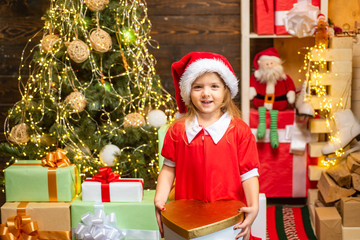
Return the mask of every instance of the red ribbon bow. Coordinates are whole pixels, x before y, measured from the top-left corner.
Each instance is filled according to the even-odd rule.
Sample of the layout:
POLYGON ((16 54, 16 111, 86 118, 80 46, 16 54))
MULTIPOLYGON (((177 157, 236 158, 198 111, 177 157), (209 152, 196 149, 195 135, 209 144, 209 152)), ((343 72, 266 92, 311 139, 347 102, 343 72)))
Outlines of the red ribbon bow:
POLYGON ((94 175, 92 178, 93 179, 86 179, 85 181, 101 182, 101 188, 102 198, 102 202, 110 202, 110 188, 109 183, 111 182, 115 182, 120 181, 120 175, 117 173, 115 173, 111 172, 111 168, 109 167, 103 167, 99 168, 99 174, 94 175))
POLYGON ((95 181, 103 183, 117 182, 115 181, 119 180, 120 176, 118 173, 111 172, 111 168, 109 167, 102 167, 100 168, 99 169, 99 174, 94 175, 92 178, 93 179, 87 179, 90 181, 95 181))

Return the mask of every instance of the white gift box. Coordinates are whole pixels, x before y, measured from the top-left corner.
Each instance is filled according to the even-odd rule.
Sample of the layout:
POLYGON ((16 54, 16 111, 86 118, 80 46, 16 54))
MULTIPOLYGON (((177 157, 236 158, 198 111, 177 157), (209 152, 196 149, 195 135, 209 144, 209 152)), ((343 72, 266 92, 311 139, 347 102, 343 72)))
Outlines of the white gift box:
POLYGON ((101 182, 89 181, 85 180, 82 184, 82 201, 109 202, 141 202, 143 197, 143 178, 124 178, 123 179, 119 179, 114 182, 106 183, 102 184, 101 182))
POLYGON ((267 201, 266 197, 264 193, 260 193, 259 196, 259 209, 258 214, 253 223, 251 227, 251 234, 255 237, 261 238, 262 240, 266 240, 266 234, 267 218, 266 214, 267 206, 267 201))

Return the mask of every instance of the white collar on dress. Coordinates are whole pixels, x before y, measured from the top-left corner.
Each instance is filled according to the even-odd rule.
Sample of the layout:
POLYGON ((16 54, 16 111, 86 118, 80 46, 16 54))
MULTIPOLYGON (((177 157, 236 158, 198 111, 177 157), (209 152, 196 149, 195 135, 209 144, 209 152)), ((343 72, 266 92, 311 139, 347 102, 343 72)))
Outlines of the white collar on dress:
MULTIPOLYGON (((226 132, 230 124, 231 120, 231 116, 226 112, 220 117, 221 118, 211 125, 205 128, 205 130, 211 137, 215 144, 217 144, 224 135, 226 132)), ((195 117, 192 121, 185 125, 185 129, 188 141, 190 143, 203 128, 199 126, 198 121, 196 115, 195 117)))

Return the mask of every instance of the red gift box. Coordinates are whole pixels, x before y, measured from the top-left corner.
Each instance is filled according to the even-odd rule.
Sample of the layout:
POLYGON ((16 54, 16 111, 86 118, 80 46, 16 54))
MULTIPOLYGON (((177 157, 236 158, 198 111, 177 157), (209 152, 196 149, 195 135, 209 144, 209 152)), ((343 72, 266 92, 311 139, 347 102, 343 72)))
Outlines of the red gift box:
MULTIPOLYGON (((298 2, 298 0, 275 0, 275 7, 274 5, 275 13, 275 34, 280 35, 285 35, 289 34, 286 30, 284 24, 284 18, 286 13, 292 9, 294 4, 298 2)), ((312 0, 311 2, 313 6, 317 6, 320 10, 320 0, 312 0)))
POLYGON ((270 34, 274 34, 274 1, 272 0, 254 0, 253 3, 253 16, 254 25, 253 23, 255 33, 260 34, 258 35, 270 34))
MULTIPOLYGON (((286 126, 295 124, 295 110, 286 110, 284 111, 279 111, 278 118, 279 148, 273 149, 270 144, 269 139, 270 115, 268 110, 266 114, 267 132, 265 138, 261 140, 257 140, 257 144, 260 162, 259 176, 260 190, 261 193, 265 193, 267 197, 306 197, 307 191, 309 187, 309 182, 307 176, 308 157, 306 153, 302 155, 294 155, 290 153, 290 149, 291 139, 287 139, 287 128, 286 126)), ((258 111, 254 109, 250 109, 250 128, 256 137, 256 133, 258 124, 258 111)))

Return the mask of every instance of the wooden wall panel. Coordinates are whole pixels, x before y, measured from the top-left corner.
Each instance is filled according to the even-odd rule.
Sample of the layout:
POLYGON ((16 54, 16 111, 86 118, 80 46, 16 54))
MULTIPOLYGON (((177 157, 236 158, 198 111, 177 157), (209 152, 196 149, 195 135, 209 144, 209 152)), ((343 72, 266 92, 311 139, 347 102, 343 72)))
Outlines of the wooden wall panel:
POLYGON ((159 44, 160 49, 149 49, 157 60, 156 69, 161 78, 163 85, 170 93, 174 95, 173 82, 171 72, 171 64, 176 61, 180 60, 186 54, 193 51, 202 51, 219 53, 225 56, 229 61, 233 67, 236 74, 240 77, 240 1, 232 0, 217 1, 217 0, 198 1, 192 0, 176 1, 164 0, 148 0, 148 9, 149 17, 152 23, 152 29, 151 33, 152 39, 156 40, 159 44))
MULTIPOLYGON (((39 16, 23 17, 9 17, 7 18, 1 16, 0 19, 6 23, 0 25, 0 63, 1 75, 18 75, 18 70, 22 53, 25 46, 29 41, 43 26, 43 21, 41 21, 39 16)), ((40 36, 36 38, 29 44, 30 48, 39 42, 40 36)))
POLYGON ((0 85, 1 83, 0 92, 0 97, 1 101, 0 103, 2 106, 7 105, 13 105, 13 104, 21 99, 21 96, 18 87, 18 81, 17 76, 13 75, 12 76, 8 75, 0 75, 0 85))
POLYGON ((183 0, 179 1, 169 0, 148 0, 147 2, 148 10, 150 15, 210 15, 208 14, 217 15, 222 15, 226 14, 239 15, 240 13, 239 0, 203 0, 195 1, 197 0, 183 0))

